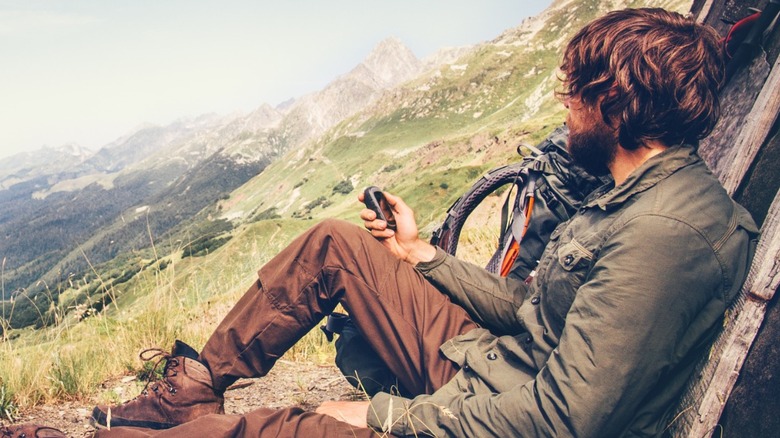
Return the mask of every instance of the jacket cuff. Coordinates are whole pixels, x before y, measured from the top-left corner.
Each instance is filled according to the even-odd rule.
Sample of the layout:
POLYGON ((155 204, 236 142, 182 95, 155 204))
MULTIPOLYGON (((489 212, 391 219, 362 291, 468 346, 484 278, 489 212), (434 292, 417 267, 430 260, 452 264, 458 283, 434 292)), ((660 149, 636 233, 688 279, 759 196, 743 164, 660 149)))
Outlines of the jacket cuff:
POLYGON ((371 398, 370 405, 367 416, 367 422, 368 426, 378 431, 385 433, 390 433, 396 435, 405 435, 408 427, 408 417, 409 407, 412 402, 410 399, 391 395, 387 393, 381 392, 375 395, 371 398))
POLYGON ((439 247, 436 247, 436 252, 432 260, 425 262, 418 262, 415 266, 416 269, 425 275, 439 266, 445 262, 449 254, 447 253, 439 247))

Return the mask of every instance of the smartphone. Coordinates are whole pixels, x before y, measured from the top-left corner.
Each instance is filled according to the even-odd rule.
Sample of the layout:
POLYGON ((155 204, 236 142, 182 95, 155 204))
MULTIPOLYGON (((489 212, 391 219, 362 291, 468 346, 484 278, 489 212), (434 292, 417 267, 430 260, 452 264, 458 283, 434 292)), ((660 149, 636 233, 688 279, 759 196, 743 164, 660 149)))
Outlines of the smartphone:
POLYGON ((364 192, 364 202, 367 208, 373 210, 376 214, 378 219, 380 219, 386 222, 389 229, 396 230, 396 223, 392 211, 381 190, 375 186, 368 186, 364 192))

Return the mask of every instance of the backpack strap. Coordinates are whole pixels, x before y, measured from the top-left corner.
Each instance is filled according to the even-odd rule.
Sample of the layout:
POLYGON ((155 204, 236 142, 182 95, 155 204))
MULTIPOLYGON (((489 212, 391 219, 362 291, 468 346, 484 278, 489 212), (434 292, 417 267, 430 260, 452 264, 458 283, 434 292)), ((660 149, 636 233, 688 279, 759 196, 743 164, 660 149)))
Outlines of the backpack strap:
POLYGON ((554 174, 556 169, 552 166, 550 162, 543 160, 534 157, 529 163, 527 168, 531 171, 535 171, 549 175, 554 174))
MULTIPOLYGON (((461 230, 468 217, 483 200, 497 189, 507 184, 511 184, 519 187, 524 184, 525 174, 523 170, 523 163, 512 163, 492 170, 482 177, 462 196, 453 203, 448 210, 446 218, 440 227, 433 232, 430 243, 441 248, 448 253, 455 255, 461 230)), ((506 229, 508 220, 508 214, 502 229, 506 229)))
POLYGON ((507 233, 511 233, 511 226, 514 222, 517 208, 517 197, 513 209, 513 215, 511 223, 509 220, 509 205, 512 198, 512 194, 517 187, 518 191, 518 196, 522 196, 523 190, 519 189, 523 183, 528 177, 528 173, 525 169, 521 169, 517 174, 508 191, 501 209, 501 213, 500 234, 498 243, 500 247, 507 237, 507 233))
POLYGON ((506 277, 511 271, 520 252, 520 246, 528 228, 531 218, 535 201, 537 181, 540 177, 540 171, 528 169, 528 179, 524 188, 516 200, 515 205, 513 221, 510 228, 512 232, 512 236, 509 245, 505 248, 500 271, 499 272, 502 277, 506 277))

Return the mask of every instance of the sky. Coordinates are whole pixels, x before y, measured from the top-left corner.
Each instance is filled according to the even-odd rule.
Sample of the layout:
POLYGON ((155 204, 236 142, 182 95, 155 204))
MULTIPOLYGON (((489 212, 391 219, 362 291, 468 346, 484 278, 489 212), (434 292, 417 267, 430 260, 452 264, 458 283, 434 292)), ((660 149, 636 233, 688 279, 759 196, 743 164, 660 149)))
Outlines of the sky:
POLYGON ((391 36, 399 38, 420 59, 443 47, 470 45, 490 40, 546 8, 552 0, 226 0, 218 1, 186 0, 0 0, 0 156, 75 143, 94 151, 145 123, 164 125, 183 117, 191 117, 206 113, 229 114, 238 111, 250 112, 264 103, 276 104, 320 89, 336 77, 349 71, 363 59, 379 41, 391 36))

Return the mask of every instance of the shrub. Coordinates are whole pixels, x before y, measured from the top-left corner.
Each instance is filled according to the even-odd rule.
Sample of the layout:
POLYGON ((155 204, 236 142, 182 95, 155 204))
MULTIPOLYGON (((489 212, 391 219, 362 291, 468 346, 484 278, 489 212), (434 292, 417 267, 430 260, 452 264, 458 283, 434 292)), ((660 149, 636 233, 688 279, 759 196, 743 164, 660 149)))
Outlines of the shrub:
POLYGON ((257 214, 253 219, 253 221, 267 220, 278 219, 282 217, 277 212, 277 207, 272 207, 257 214))
POLYGON ((333 189, 333 193, 339 193, 344 195, 348 194, 354 190, 354 188, 350 180, 346 179, 338 183, 333 189))
POLYGON ((184 247, 183 251, 182 258, 204 256, 215 250, 224 244, 232 238, 232 236, 225 236, 221 237, 211 236, 204 236, 196 240, 184 247))
POLYGON ((389 165, 382 168, 380 172, 387 173, 388 173, 398 169, 402 168, 402 165, 398 163, 394 163, 389 165))
POLYGON ((310 211, 319 206, 321 206, 327 203, 327 197, 323 196, 318 197, 318 198, 303 206, 303 210, 310 211))

